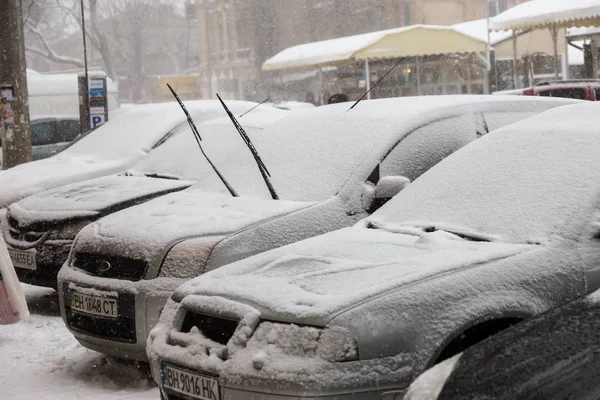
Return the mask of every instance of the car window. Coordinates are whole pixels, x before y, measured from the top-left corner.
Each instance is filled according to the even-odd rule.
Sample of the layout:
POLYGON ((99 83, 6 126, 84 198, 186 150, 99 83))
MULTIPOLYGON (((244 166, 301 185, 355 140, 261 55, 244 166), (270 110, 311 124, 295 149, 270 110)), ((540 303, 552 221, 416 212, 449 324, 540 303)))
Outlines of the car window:
POLYGON ((444 158, 476 138, 483 133, 483 129, 478 129, 475 118, 473 114, 466 114, 436 121, 416 129, 404 138, 386 157, 380 165, 380 171, 381 177, 393 175, 401 175, 413 180, 421 175, 444 158))
POLYGON ((584 100, 586 99, 586 93, 585 88, 562 88, 558 89, 553 89, 541 91, 537 94, 540 96, 547 97, 553 97, 570 98, 584 100))
POLYGON ((49 121, 45 122, 35 123, 31 126, 32 142, 32 146, 46 145, 56 143, 55 137, 56 129, 55 121, 49 121))
POLYGON ((600 101, 600 89, 595 89, 595 99, 596 101, 600 101))
POLYGON ((486 123, 487 123, 489 131, 493 131, 502 127, 534 116, 540 113, 538 111, 516 112, 505 112, 489 112, 484 113, 486 123))
POLYGON ((58 120, 57 123, 58 137, 60 142, 70 142, 78 136, 80 132, 80 122, 76 120, 58 120))

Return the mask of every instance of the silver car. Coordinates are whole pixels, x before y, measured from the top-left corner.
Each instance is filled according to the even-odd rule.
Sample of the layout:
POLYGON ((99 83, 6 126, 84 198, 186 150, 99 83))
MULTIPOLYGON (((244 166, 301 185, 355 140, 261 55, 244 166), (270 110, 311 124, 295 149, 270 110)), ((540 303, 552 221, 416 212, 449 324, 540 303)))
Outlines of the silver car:
POLYGON ((284 397, 292 399, 376 399, 385 392, 383 399, 399 398, 411 381, 427 368, 528 317, 570 301, 600 287, 599 195, 600 189, 600 137, 596 128, 598 105, 593 103, 557 108, 489 134, 459 150, 428 171, 370 217, 351 227, 257 255, 196 278, 176 290, 164 309, 159 323, 150 334, 147 348, 153 375, 166 399, 182 398, 271 399, 284 397))
MULTIPOLYGON (((187 122, 173 131, 173 138, 166 141, 124 173, 75 183, 37 193, 10 205, 4 219, 0 218, 0 226, 20 282, 56 288, 58 271, 66 260, 77 233, 90 223, 104 216, 173 192, 185 189, 208 176, 212 183, 213 172, 202 156, 187 122)), ((197 126, 204 138, 204 148, 213 156, 233 153, 237 150, 248 153, 247 160, 238 158, 238 166, 247 168, 255 167, 250 155, 229 117, 212 119, 197 126)), ((269 107, 245 116, 242 120, 250 135, 257 134, 267 125, 291 113, 269 107)), ((219 114, 213 111, 207 114, 214 116, 219 114)))
POLYGON ((261 252, 350 225, 367 216, 400 190, 408 180, 413 180, 448 155, 491 129, 531 116, 554 106, 567 104, 562 100, 481 96, 439 96, 441 97, 383 99, 366 102, 347 112, 350 104, 339 104, 309 109, 270 125, 253 142, 271 173, 273 185, 279 195, 278 201, 271 198, 256 168, 241 168, 236 160, 215 162, 242 196, 238 198, 208 193, 203 184, 105 217, 83 229, 76 240, 69 258, 58 275, 62 315, 69 329, 85 347, 116 356, 146 359, 145 342, 149 331, 156 323, 162 308, 174 289, 187 280, 224 265, 261 252))

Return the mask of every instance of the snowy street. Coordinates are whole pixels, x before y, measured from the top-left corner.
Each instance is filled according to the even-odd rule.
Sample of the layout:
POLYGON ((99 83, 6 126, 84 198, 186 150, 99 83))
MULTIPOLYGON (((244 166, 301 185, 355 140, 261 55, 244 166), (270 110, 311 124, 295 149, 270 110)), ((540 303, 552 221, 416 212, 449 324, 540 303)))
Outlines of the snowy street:
POLYGON ((145 366, 126 365, 113 359, 82 347, 67 330, 59 314, 57 293, 52 290, 23 284, 31 314, 30 321, 13 325, 3 326, 0 330, 0 371, 2 390, 0 398, 16 400, 77 399, 159 399, 158 390, 149 377, 149 369, 145 366))

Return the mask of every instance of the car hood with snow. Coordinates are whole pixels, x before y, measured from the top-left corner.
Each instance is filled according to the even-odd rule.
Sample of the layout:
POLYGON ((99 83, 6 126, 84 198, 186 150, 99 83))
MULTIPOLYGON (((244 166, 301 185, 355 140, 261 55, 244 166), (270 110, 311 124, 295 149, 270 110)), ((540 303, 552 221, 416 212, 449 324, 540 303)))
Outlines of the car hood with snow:
MULTIPOLYGON (((11 226, 16 229, 37 225, 46 225, 76 219, 86 218, 96 219, 102 216, 171 192, 188 188, 197 181, 209 181, 203 186, 208 190, 222 190, 222 184, 214 179, 214 172, 202 156, 189 127, 185 125, 177 130, 176 136, 159 146, 143 159, 136 163, 124 174, 107 176, 74 183, 34 194, 10 205, 8 214, 11 218, 11 226)), ((216 159, 224 161, 236 156, 239 166, 253 167, 251 157, 240 153, 248 152, 229 118, 217 118, 198 125, 204 140, 203 148, 216 159)), ((287 116, 287 112, 274 109, 269 109, 245 116, 246 130, 252 135, 257 134, 266 125, 287 116)))
MULTIPOLYGON (((49 158, 20 165, 0 172, 0 208, 4 208, 14 202, 35 193, 71 183, 92 179, 125 171, 135 163, 146 156, 162 142, 179 131, 180 126, 185 123, 185 116, 176 102, 158 104, 140 105, 122 110, 108 122, 85 136, 57 155, 49 158)), ((225 116, 222 106, 217 101, 186 101, 186 106, 198 124, 212 119, 225 116)), ((257 104, 244 101, 231 101, 228 105, 234 113, 245 112, 257 104)), ((271 107, 261 106, 252 113, 261 113, 265 110, 272 110, 271 107)))
MULTIPOLYGON (((199 238, 211 249, 227 236, 245 229, 259 223, 309 207, 313 203, 307 202, 286 201, 246 197, 234 197, 223 194, 216 194, 190 189, 159 198, 137 207, 105 217, 83 229, 78 236, 76 246, 79 253, 94 251, 100 246, 105 249, 110 249, 110 254, 126 254, 131 258, 143 260, 151 264, 160 263, 165 252, 175 244, 189 238, 199 238)), ((210 256, 209 250, 205 258, 210 256)))
POLYGON ((437 275, 507 257, 530 250, 536 246, 490 242, 473 242, 445 232, 424 233, 420 236, 399 234, 378 230, 354 227, 341 230, 291 245, 227 266, 186 283, 175 292, 173 298, 181 300, 188 295, 216 296, 250 305, 260 312, 263 319, 310 325, 325 326, 336 315, 375 296, 401 289, 405 285, 413 285, 437 275))
POLYGON ((80 219, 98 218, 104 215, 135 204, 173 191, 185 189, 194 183, 189 181, 166 179, 160 179, 143 176, 135 176, 113 175, 64 186, 35 194, 8 206, 7 218, 14 220, 11 224, 20 229, 36 229, 34 225, 60 224, 71 220, 80 219))

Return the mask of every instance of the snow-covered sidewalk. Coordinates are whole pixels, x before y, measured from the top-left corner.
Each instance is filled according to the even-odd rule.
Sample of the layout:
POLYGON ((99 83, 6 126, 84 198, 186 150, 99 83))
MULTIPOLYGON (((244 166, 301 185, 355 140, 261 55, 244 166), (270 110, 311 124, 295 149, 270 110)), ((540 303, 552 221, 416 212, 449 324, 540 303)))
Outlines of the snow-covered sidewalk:
POLYGON ((160 398, 158 390, 148 377, 149 371, 147 366, 128 365, 82 347, 67 330, 59 315, 57 294, 53 290, 23 285, 32 316, 30 321, 8 326, 0 326, 0 398, 16 400, 34 400, 57 399, 61 400, 80 399, 151 399, 155 400, 160 398))

